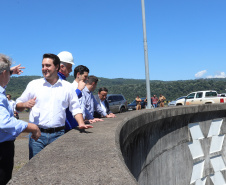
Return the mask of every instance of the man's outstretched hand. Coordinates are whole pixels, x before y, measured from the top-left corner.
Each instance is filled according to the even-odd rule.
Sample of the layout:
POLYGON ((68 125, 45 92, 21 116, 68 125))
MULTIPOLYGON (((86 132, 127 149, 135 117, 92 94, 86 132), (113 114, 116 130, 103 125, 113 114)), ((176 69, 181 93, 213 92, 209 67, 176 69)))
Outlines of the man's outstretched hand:
POLYGON ((86 129, 93 128, 93 126, 89 125, 81 125, 77 127, 80 129, 86 129))
POLYGON ((20 69, 25 69, 25 67, 21 67, 21 64, 18 65, 10 68, 10 69, 12 72, 12 74, 16 74, 19 75, 24 72, 20 69))

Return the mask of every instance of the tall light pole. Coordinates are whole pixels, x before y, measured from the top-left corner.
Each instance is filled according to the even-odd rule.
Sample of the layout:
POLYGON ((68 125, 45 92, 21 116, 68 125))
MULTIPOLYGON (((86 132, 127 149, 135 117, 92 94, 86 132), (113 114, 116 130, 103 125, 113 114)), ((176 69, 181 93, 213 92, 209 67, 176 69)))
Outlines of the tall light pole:
POLYGON ((145 13, 145 9, 144 0, 141 0, 142 12, 143 29, 143 37, 144 47, 144 51, 145 67, 146 82, 147 98, 147 109, 151 109, 152 105, 151 107, 151 96, 150 85, 149 70, 148 53, 147 41, 146 30, 146 26, 145 13))

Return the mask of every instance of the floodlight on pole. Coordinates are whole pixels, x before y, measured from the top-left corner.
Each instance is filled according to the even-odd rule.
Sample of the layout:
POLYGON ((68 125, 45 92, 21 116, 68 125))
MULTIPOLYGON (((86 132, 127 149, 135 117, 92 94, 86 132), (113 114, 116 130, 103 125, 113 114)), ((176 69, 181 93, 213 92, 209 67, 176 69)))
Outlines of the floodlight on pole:
POLYGON ((152 108, 151 103, 151 96, 150 85, 149 70, 148 53, 147 41, 146 30, 146 26, 145 13, 145 9, 144 0, 141 0, 142 9, 142 13, 143 29, 143 37, 144 47, 144 51, 145 67, 146 82, 147 98, 147 107, 145 108, 150 109, 152 108))

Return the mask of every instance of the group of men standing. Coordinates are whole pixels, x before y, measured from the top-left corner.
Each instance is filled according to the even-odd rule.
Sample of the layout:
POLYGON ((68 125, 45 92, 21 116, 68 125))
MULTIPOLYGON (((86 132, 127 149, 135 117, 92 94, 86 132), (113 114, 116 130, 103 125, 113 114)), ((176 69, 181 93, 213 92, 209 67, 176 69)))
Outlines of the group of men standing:
MULTIPOLYGON (((151 103, 153 107, 153 108, 157 108, 159 103, 159 107, 164 107, 164 102, 166 99, 161 93, 158 99, 155 94, 152 98, 151 96, 151 103)), ((138 95, 135 100, 136 102, 136 110, 141 110, 141 103, 142 101, 140 97, 138 95)), ((147 103, 147 96, 146 99, 144 99, 145 106, 147 103)))
POLYGON ((161 93, 158 99, 155 94, 151 99, 152 104, 154 108, 158 107, 158 103, 159 105, 159 107, 164 107, 164 102, 166 99, 161 93))
POLYGON ((74 69, 74 77, 75 79, 72 84, 66 81, 66 79, 72 70, 72 66, 74 62, 72 54, 66 51, 63 51, 57 55, 49 53, 43 55, 42 64, 42 73, 44 78, 34 80, 29 83, 23 93, 16 101, 16 111, 22 111, 28 108, 30 109, 29 119, 29 123, 14 118, 12 109, 5 95, 5 88, 9 81, 11 74, 20 74, 24 67, 20 67, 20 65, 11 68, 11 60, 7 55, 0 54, 0 184, 5 184, 10 180, 13 168, 14 146, 15 138, 23 131, 30 132, 29 139, 29 157, 30 159, 38 153, 45 147, 68 131, 76 127, 80 129, 88 129, 94 127, 89 124, 98 121, 103 121, 102 117, 112 118, 116 116, 110 112, 109 106, 106 100, 106 96, 109 91, 105 88, 101 88, 95 100, 95 98, 92 93, 97 86, 98 78, 94 76, 88 76, 89 70, 86 66, 80 65, 74 69))

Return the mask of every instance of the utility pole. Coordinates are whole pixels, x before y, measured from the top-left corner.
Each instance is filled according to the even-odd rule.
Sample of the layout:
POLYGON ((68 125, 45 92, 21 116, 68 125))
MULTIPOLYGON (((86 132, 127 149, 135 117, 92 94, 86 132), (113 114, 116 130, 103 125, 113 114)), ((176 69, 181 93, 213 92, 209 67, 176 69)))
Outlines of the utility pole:
POLYGON ((150 109, 152 108, 151 103, 151 96, 150 85, 149 70, 148 53, 147 41, 146 30, 146 26, 145 13, 145 9, 144 0, 141 0, 142 9, 142 13, 143 27, 143 37, 144 47, 144 51, 145 67, 146 82, 147 98, 147 107, 145 108, 150 109))

